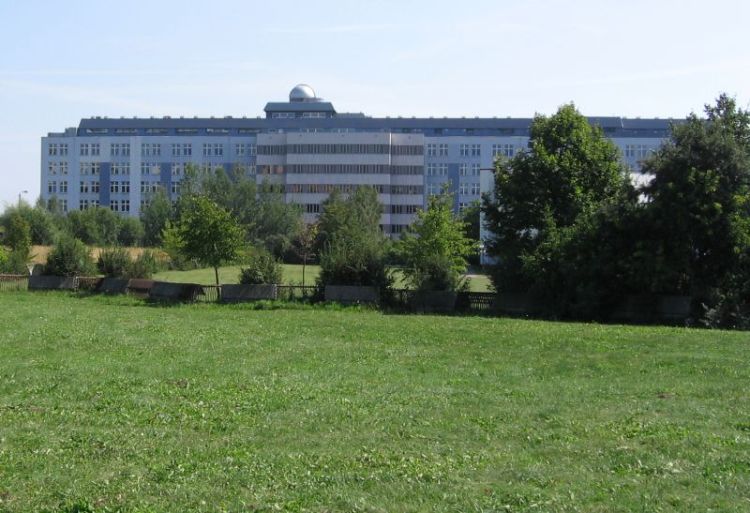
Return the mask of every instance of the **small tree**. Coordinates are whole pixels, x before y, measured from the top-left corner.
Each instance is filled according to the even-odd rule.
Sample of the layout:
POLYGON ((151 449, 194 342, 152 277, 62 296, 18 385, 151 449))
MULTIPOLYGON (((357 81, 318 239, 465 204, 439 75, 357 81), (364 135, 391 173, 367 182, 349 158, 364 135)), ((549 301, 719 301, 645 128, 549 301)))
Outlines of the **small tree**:
POLYGON ((47 263, 45 267, 44 274, 59 276, 73 276, 90 274, 94 271, 95 266, 88 247, 80 240, 64 235, 59 239, 57 243, 50 251, 47 258, 47 263))
POLYGON ((173 207, 169 199, 163 190, 158 190, 152 197, 150 203, 141 211, 141 220, 143 227, 143 241, 146 246, 159 246, 162 242, 162 234, 173 214, 173 207))
POLYGON ((219 285, 218 267, 236 259, 243 244, 243 231, 231 214, 205 196, 190 196, 183 204, 180 218, 175 226, 168 229, 172 232, 167 237, 175 242, 179 250, 185 257, 195 259, 204 265, 212 267, 215 272, 216 285, 219 285))
POLYGON ((305 273, 308 260, 315 254, 315 250, 318 233, 318 223, 305 224, 297 236, 294 242, 294 249, 297 254, 302 260, 302 285, 305 286, 305 273))
POLYGON ((447 291, 457 291, 462 285, 462 277, 467 267, 467 258, 477 246, 466 236, 464 223, 452 215, 452 196, 446 193, 429 197, 428 209, 417 213, 417 218, 404 235, 397 246, 405 264, 404 273, 408 281, 418 290, 447 291))
POLYGON ((14 212, 9 219, 9 225, 6 233, 5 242, 10 246, 11 250, 6 263, 6 267, 13 273, 27 273, 26 265, 31 259, 31 236, 30 225, 24 217, 17 212, 14 212))

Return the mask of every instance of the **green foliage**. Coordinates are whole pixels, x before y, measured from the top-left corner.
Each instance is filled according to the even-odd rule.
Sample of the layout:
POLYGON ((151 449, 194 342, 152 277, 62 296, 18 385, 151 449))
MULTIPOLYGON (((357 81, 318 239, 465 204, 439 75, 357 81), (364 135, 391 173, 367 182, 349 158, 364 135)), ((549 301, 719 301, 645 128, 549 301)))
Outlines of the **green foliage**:
POLYGON ((93 274, 96 268, 90 254, 88 247, 81 241, 64 234, 51 249, 48 255, 46 264, 43 272, 48 275, 65 276, 72 276, 93 274))
POLYGON ((563 291, 545 283, 552 274, 562 273, 566 263, 558 258, 571 250, 557 247, 563 243, 569 246, 575 239, 572 234, 581 231, 602 206, 617 197, 632 196, 626 170, 621 163, 617 147, 605 137, 601 129, 593 126, 571 105, 564 105, 552 117, 537 116, 531 125, 529 149, 508 160, 498 160, 496 164, 494 189, 490 197, 484 199, 483 210, 487 227, 492 235, 486 246, 488 255, 496 258, 498 263, 493 272, 493 281, 497 290, 505 292, 525 292, 530 289, 552 288, 551 297, 563 291), (539 275, 540 268, 545 269, 545 275, 539 275))
POLYGON ((392 283, 392 278, 386 267, 386 258, 389 246, 387 238, 382 234, 379 225, 382 207, 378 201, 376 191, 369 187, 360 187, 344 201, 338 194, 334 194, 325 202, 320 219, 320 235, 323 239, 323 248, 320 254, 321 271, 318 280, 318 284, 375 286, 381 289, 388 289, 392 283))
POLYGON ((251 252, 247 257, 247 263, 240 268, 239 284, 278 284, 282 283, 282 269, 281 265, 268 251, 263 248, 259 248, 251 252))
POLYGON ((172 204, 166 194, 163 190, 159 190, 152 196, 150 201, 146 207, 141 211, 141 220, 143 227, 143 241, 146 246, 159 246, 163 243, 162 235, 174 213, 172 204))
POLYGON ((644 172, 654 174, 654 180, 642 190, 648 200, 648 223, 652 235, 644 242, 645 250, 654 256, 655 265, 651 273, 660 290, 691 294, 698 303, 712 304, 712 297, 731 296, 737 291, 725 290, 717 294, 715 290, 733 283, 733 273, 740 272, 742 256, 750 245, 750 113, 738 108, 734 99, 721 95, 714 105, 706 105, 706 119, 691 113, 685 123, 673 127, 671 140, 643 165, 644 172))
POLYGON ((121 277, 125 276, 131 263, 131 259, 128 251, 121 247, 115 247, 102 250, 97 260, 97 268, 100 273, 107 277, 121 277))
POLYGON ((0 273, 9 273, 11 272, 8 267, 8 262, 9 256, 7 251, 4 246, 0 245, 0 273))
POLYGON ((218 267, 224 263, 235 260, 243 243, 243 232, 232 215, 205 196, 189 196, 183 204, 180 218, 175 226, 168 228, 164 237, 167 244, 187 259, 194 259, 200 263, 214 268, 216 280, 218 286, 218 267))
POLYGON ((5 233, 5 242, 11 249, 29 252, 31 245, 31 234, 29 222, 18 212, 14 212, 10 217, 8 226, 5 233))
POLYGON ((138 218, 126 217, 119 220, 118 243, 124 246, 134 247, 139 246, 143 243, 145 232, 143 224, 138 218))
POLYGON ((260 188, 256 185, 254 177, 248 176, 243 167, 235 167, 229 176, 222 168, 201 179, 200 188, 203 193, 232 214, 238 221, 245 232, 245 240, 254 245, 262 245, 278 258, 289 249, 302 226, 300 208, 297 204, 286 203, 282 194, 268 182, 262 184, 260 188))
POLYGON ((143 250, 139 255, 130 262, 126 269, 125 277, 132 279, 150 279, 153 275, 161 270, 163 266, 152 250, 143 250))
POLYGON ((95 207, 82 210, 74 210, 68 213, 67 220, 68 229, 71 236, 80 240, 86 244, 102 246, 109 246, 117 244, 121 221, 118 215, 108 208, 102 207, 95 207))
POLYGON ((472 265, 480 265, 480 237, 481 201, 476 200, 469 203, 463 210, 460 215, 465 228, 464 230, 466 237, 474 243, 474 248, 471 254, 467 257, 467 261, 472 265))
POLYGON ((33 207, 23 203, 19 206, 12 206, 7 208, 0 217, 0 224, 5 228, 6 233, 10 226, 10 222, 14 215, 18 214, 28 223, 30 236, 31 240, 31 244, 42 245, 48 245, 53 243, 58 233, 59 229, 56 223, 62 224, 62 216, 58 218, 41 205, 33 207))
POLYGON ((405 266, 403 272, 407 280, 414 288, 424 291, 455 291, 461 288, 463 283, 462 277, 467 267, 467 258, 477 246, 466 236, 464 223, 453 216, 451 195, 444 193, 436 196, 430 196, 427 210, 418 212, 416 220, 407 230, 398 245, 405 266))

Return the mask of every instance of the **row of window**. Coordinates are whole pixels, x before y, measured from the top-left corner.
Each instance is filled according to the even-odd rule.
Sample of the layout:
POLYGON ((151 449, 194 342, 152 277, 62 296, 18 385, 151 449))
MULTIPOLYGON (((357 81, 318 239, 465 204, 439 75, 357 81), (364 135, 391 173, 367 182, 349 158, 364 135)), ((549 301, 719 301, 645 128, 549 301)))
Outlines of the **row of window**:
MULTIPOLYGON (((387 207, 387 211, 391 214, 414 214, 421 209, 421 205, 402 205, 391 205, 387 207)), ((322 212, 322 205, 319 203, 312 203, 310 204, 304 204, 303 207, 304 212, 310 214, 318 214, 322 212)))
POLYGON ((651 146, 639 144, 634 145, 625 145, 625 149, 624 154, 626 158, 637 158, 641 159, 646 158, 654 152, 655 148, 651 146))
MULTIPOLYGON (((460 183, 459 186, 458 192, 460 196, 471 195, 478 196, 480 193, 480 183, 460 183)), ((427 195, 437 195, 441 193, 444 186, 444 184, 426 184, 427 195)))
MULTIPOLYGON (((101 143, 80 143, 79 150, 79 156, 101 156, 101 143)), ((247 143, 235 143, 234 148, 234 154, 239 157, 256 156, 256 145, 247 143)), ((111 143, 110 148, 110 156, 122 156, 129 157, 131 153, 131 143, 111 143)), ((171 156, 192 156, 192 143, 172 143, 171 148, 171 156)), ((162 156, 162 143, 143 143, 141 147, 141 156, 162 156)), ((224 145, 220 143, 203 143, 203 156, 224 156, 224 145)), ((51 143, 48 147, 48 156, 68 156, 68 144, 51 143)))
POLYGON ((422 175, 422 166, 392 166, 384 164, 299 164, 292 164, 284 167, 282 171, 291 174, 381 174, 404 175, 422 175))
POLYGON ((351 193, 361 187, 369 187, 373 188, 380 194, 423 195, 424 187, 420 185, 402 185, 372 184, 286 184, 280 192, 293 193, 318 194, 330 194, 335 190, 341 193, 351 193))

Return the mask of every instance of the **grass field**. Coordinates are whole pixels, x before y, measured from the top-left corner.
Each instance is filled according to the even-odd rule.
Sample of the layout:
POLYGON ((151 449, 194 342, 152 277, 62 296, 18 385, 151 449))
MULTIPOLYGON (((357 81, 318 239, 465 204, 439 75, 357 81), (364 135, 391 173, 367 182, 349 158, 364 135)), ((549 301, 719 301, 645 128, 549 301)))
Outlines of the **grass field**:
POLYGON ((0 512, 83 512, 398 511, 625 512, 748 511, 750 507, 750 337, 743 333, 651 327, 600 326, 472 317, 398 316, 363 310, 304 306, 257 310, 249 306, 202 305, 155 307, 124 297, 84 297, 26 292, 0 295, 0 512))
MULTIPOLYGON (((184 283, 215 284, 214 269, 198 269, 187 271, 166 271, 155 274, 154 278, 160 280, 184 283)), ((282 274, 284 284, 302 284, 302 265, 288 264, 283 264, 282 274)), ((239 279, 240 266, 228 266, 219 268, 219 278, 221 283, 237 283, 239 279)), ((476 274, 468 278, 471 291, 483 292, 488 291, 490 286, 489 276, 476 274)), ((307 265, 305 272, 305 284, 313 286, 320 271, 319 265, 307 265)), ((396 287, 405 288, 403 276, 397 269, 394 273, 396 287)))

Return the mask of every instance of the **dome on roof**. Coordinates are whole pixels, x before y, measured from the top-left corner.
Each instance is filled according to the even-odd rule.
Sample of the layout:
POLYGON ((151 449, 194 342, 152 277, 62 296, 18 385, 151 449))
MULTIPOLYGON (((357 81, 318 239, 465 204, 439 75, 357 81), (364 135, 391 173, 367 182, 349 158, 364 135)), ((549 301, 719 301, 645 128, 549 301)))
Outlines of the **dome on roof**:
POLYGON ((313 89, 309 85, 305 84, 298 84, 290 91, 289 98, 290 102, 300 102, 314 100, 316 99, 315 93, 313 89))

